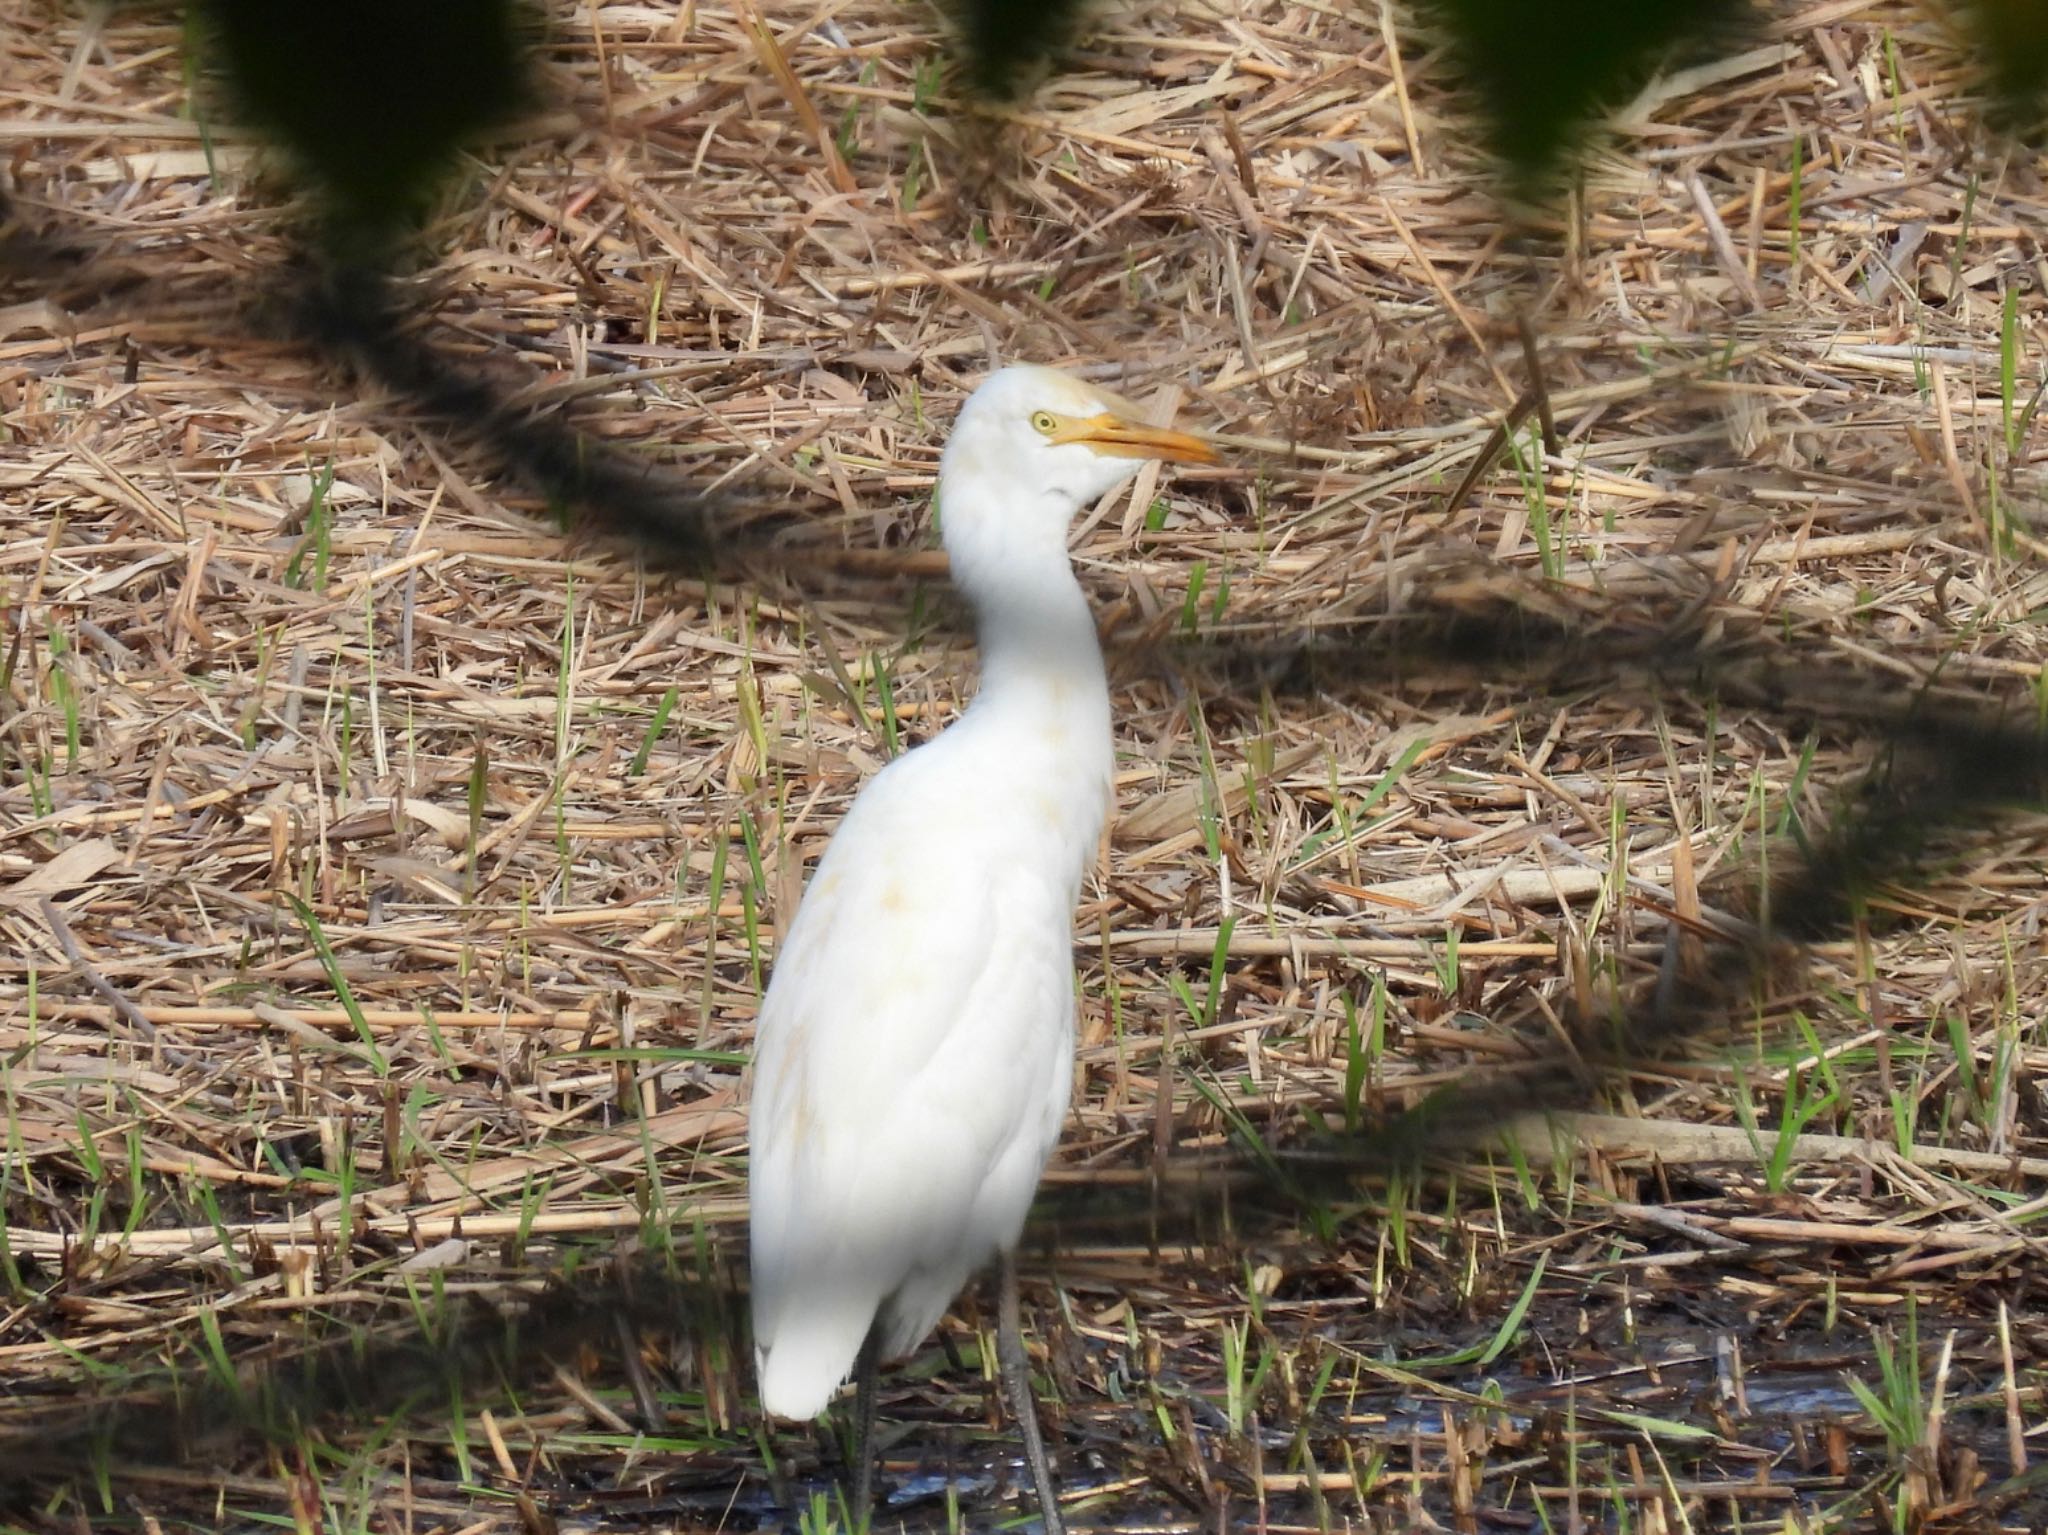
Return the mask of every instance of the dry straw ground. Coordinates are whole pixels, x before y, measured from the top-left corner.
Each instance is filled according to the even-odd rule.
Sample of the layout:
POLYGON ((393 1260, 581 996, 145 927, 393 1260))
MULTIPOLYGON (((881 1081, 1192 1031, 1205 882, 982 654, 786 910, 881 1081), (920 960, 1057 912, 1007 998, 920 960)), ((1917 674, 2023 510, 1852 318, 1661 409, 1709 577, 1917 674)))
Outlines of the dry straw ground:
MULTIPOLYGON (((1423 47, 1396 61, 1380 7, 1270 0, 1118 10, 1020 111, 976 122, 949 91, 925 12, 866 0, 774 6, 556 4, 543 118, 471 159, 432 227, 433 343, 629 450, 786 504, 795 525, 706 580, 563 539, 484 456, 259 325, 250 306, 286 255, 278 180, 190 89, 182 33, 168 13, 21 3, 0 20, 0 124, 22 220, 95 256, 68 303, 13 285, 0 308, 0 561, 8 628, 0 743, 0 1383, 14 1472, 63 1408, 184 1374, 180 1400, 221 1407, 224 1374, 324 1338, 375 1361, 443 1334, 452 1297, 507 1299, 574 1268, 573 1327, 465 1375, 378 1364, 304 1429, 101 1444, 77 1485, 40 1484, 14 1517, 59 1528, 750 1529, 808 1518, 839 1464, 829 1436, 756 1425, 722 1320, 662 1318, 742 1270, 742 1061, 778 923, 864 773, 952 717, 972 683, 926 514, 938 445, 959 398, 996 355, 1075 364, 1241 440, 1232 468, 1145 478, 1076 537, 1119 672, 1119 820, 1076 929, 1085 1046, 1057 1186, 1124 1186, 1239 1133, 1284 1140, 1516 1057, 1748 917, 1769 861, 1819 834, 1880 743, 1827 701, 1940 688, 2035 708, 2042 671, 2041 435, 2028 412, 2048 351, 2042 165, 1973 128, 1957 56, 1934 18, 1901 4, 1793 4, 1741 54, 1666 78, 1628 111, 1568 213, 1515 240, 1423 47), (1577 683, 1358 645, 1418 602, 1497 612, 1511 597, 1582 633, 1619 621, 1762 655, 1798 709, 1590 668, 1577 683), (1519 313, 1531 316, 1557 431, 1548 457, 1530 431, 1460 498, 1451 494, 1526 383, 1519 313), (1247 645, 1350 643, 1344 665, 1244 667, 1247 645), (616 1289, 621 1247, 655 1288, 616 1289)), ((2048 1501, 2021 1472, 2048 1453, 2035 1217, 2048 1203, 2039 820, 1955 830, 1715 1030, 1582 1093, 1517 1153, 1443 1147, 1423 1178, 1371 1177, 1302 1215, 1245 1196, 1191 1248, 1115 1229, 1031 1262, 1032 1331, 1076 1524, 1099 1529, 2041 1529, 2048 1501)), ((1020 1506, 971 1300, 887 1394, 886 1526, 986 1528, 1020 1506)))

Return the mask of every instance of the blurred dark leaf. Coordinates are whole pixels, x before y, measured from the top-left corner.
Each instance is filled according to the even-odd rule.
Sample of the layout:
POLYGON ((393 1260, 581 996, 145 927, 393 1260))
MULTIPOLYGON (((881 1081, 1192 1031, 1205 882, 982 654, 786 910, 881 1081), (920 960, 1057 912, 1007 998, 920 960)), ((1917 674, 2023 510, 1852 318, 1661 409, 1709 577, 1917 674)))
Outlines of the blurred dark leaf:
POLYGON ((969 81, 977 93, 1000 101, 1016 96, 1070 39, 1085 8, 1085 0, 943 0, 943 5, 956 30, 969 81))
POLYGON ((1731 39, 1757 15, 1751 0, 1465 0, 1415 0, 1418 17, 1448 40, 1454 78, 1481 124, 1485 142, 1520 190, 1535 191, 1558 172, 1596 114, 1622 105, 1663 64, 1687 50, 1731 39))
POLYGON ((2048 0, 1968 0, 1961 8, 1986 69, 1993 100, 1993 116, 2004 126, 2023 132, 2037 134, 2048 120, 2048 0))
POLYGON ((331 0, 314 4, 259 0, 194 0, 240 113, 278 139, 320 188, 339 226, 372 238, 385 235, 417 208, 464 141, 523 109, 529 97, 517 0, 331 0))

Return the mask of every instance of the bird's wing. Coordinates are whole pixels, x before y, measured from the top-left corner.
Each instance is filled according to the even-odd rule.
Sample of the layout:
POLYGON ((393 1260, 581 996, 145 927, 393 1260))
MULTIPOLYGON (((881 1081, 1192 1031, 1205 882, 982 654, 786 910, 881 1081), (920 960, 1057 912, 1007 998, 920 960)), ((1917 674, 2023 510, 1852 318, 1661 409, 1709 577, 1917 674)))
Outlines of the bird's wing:
POLYGON ((913 1272, 974 1265, 1015 1232, 1064 1114, 1072 1028, 1071 893, 1006 851, 984 814, 954 814, 942 796, 906 794, 877 778, 840 828, 786 937, 757 1028, 749 1173, 757 1338, 771 1353, 782 1321, 815 1306, 820 1288, 845 1300, 864 1295, 868 1315, 913 1272))

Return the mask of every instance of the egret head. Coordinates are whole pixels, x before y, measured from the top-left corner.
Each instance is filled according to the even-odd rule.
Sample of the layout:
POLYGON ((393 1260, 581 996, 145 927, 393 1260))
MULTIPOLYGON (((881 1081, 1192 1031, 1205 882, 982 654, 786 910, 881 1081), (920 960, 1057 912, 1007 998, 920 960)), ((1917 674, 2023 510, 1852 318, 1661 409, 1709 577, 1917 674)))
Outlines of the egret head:
POLYGON ((1186 463, 1215 463, 1216 452, 1202 438, 1146 424, 1139 408, 1107 391, 1048 367, 1013 365, 996 372, 977 388, 961 410, 943 454, 940 469, 940 512, 946 543, 958 568, 963 559, 976 564, 1032 552, 1064 554, 1066 529, 1076 512, 1133 477, 1147 459, 1186 463))

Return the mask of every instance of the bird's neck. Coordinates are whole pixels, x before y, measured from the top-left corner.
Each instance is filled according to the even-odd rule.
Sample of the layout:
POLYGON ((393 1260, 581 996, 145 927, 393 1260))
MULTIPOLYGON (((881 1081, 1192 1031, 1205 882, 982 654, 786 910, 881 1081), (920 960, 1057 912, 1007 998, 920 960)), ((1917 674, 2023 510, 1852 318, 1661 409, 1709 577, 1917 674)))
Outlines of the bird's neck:
POLYGON ((982 681, 960 727, 979 745, 989 788, 1011 802, 1022 822, 1033 826, 1040 855, 1057 858, 1059 875, 1076 894, 1093 859, 1112 793, 1114 752, 1106 677, 1090 608, 1062 553, 1056 572, 1024 589, 1014 585, 976 601, 982 681))
POLYGON ((1067 518, 1042 515, 1048 509, 1017 506, 1018 487, 984 483, 962 485, 956 480, 944 491, 947 502, 988 513, 947 531, 953 582, 975 610, 981 650, 981 686, 958 728, 962 748, 975 756, 992 792, 1001 793, 1016 809, 1018 827, 1031 827, 1039 854, 1058 859, 1058 873, 1076 896, 1095 851, 1112 793, 1114 754, 1107 684, 1092 612, 1071 568, 1062 533, 1067 518))
POLYGON ((975 610, 981 655, 981 680, 969 718, 1007 722, 1002 738, 1022 754, 1045 760, 1017 766, 1059 778, 1077 777, 1106 784, 1111 753, 1109 700, 1093 616, 1061 541, 1013 537, 1000 543, 952 544, 954 582, 975 610))
POLYGON ((1083 593, 1064 560, 1027 589, 1015 587, 974 599, 983 676, 975 702, 976 708, 1024 709, 1082 716, 1075 723, 1095 724, 1106 734, 1108 717, 1106 681, 1093 616, 1083 593))

